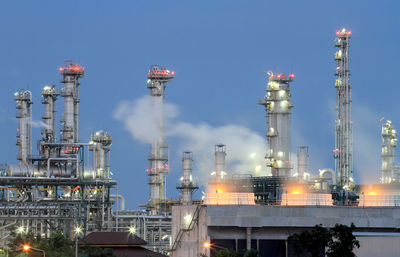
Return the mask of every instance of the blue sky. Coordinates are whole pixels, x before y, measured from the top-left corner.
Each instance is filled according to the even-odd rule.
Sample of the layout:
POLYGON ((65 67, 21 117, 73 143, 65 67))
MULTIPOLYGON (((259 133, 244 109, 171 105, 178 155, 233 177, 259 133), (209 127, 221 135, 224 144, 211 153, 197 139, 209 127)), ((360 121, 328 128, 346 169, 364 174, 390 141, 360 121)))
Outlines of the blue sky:
MULTIPOLYGON (((356 178, 360 181, 372 180, 379 175, 380 129, 379 117, 389 117, 395 125, 400 126, 400 118, 397 114, 399 89, 396 75, 400 66, 399 1, 160 1, 40 1, 10 1, 0 0, 0 85, 1 163, 14 163, 16 158, 15 136, 16 132, 15 107, 12 94, 20 88, 30 89, 34 95, 34 119, 41 119, 40 91, 46 83, 54 83, 61 89, 59 67, 66 60, 75 60, 86 66, 86 76, 81 83, 81 139, 89 138, 91 133, 101 129, 109 131, 115 140, 112 149, 112 169, 121 193, 127 198, 127 207, 133 208, 149 199, 146 173, 148 145, 133 139, 122 123, 112 116, 121 102, 135 100, 148 93, 146 86, 146 72, 151 64, 164 65, 176 71, 176 78, 167 86, 167 101, 179 107, 180 112, 176 120, 193 124, 206 123, 214 128, 231 124, 245 127, 260 135, 264 135, 264 109, 257 105, 257 99, 263 97, 266 79, 265 70, 286 73, 294 72, 296 77, 292 85, 293 116, 292 120, 293 152, 299 144, 310 145, 310 165, 314 173, 318 168, 333 167, 333 135, 335 93, 333 72, 335 67, 333 42, 336 30, 344 25, 353 31, 350 50, 353 92, 353 114, 354 118, 356 178)), ((171 158, 171 173, 168 178, 168 197, 178 197, 175 187, 181 172, 179 138, 170 138, 171 158)), ((41 129, 35 128, 34 142, 39 139, 41 129)), ((214 146, 210 145, 211 159, 214 146)))

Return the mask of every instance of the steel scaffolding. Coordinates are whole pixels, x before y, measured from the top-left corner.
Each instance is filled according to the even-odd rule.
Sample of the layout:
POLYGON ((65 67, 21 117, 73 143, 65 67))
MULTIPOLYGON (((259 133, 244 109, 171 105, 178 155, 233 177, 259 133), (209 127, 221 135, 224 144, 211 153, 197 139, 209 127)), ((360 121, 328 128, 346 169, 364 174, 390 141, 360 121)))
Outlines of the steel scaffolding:
POLYGON ((335 40, 335 45, 338 49, 333 58, 337 61, 337 65, 335 73, 336 79, 335 83, 336 93, 336 104, 337 118, 335 122, 335 147, 334 152, 336 179, 338 186, 345 189, 351 189, 354 187, 353 174, 353 126, 351 118, 351 85, 349 81, 350 74, 349 67, 349 51, 351 32, 343 28, 336 33, 337 37, 335 40))

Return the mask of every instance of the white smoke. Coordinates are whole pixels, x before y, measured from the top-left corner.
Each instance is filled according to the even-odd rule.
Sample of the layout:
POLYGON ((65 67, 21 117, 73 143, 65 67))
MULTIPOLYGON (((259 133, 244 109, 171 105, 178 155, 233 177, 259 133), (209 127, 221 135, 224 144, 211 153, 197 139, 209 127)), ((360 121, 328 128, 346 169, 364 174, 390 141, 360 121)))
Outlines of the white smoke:
POLYGON ((353 110, 354 123, 353 127, 354 141, 354 168, 355 176, 359 177, 361 183, 377 183, 381 174, 381 128, 383 121, 379 121, 382 116, 375 111, 371 109, 366 105, 360 103, 354 105, 353 110))
POLYGON ((164 115, 167 137, 176 137, 179 141, 179 145, 175 156, 181 156, 181 152, 185 150, 192 150, 198 172, 197 175, 202 183, 206 182, 209 176, 214 169, 214 145, 221 143, 226 144, 227 154, 227 173, 235 173, 259 175, 268 175, 267 170, 264 164, 264 154, 266 151, 265 141, 263 137, 256 132, 242 126, 229 124, 222 126, 212 126, 204 122, 196 124, 175 120, 178 115, 179 109, 177 105, 165 102, 163 111, 160 99, 155 102, 153 97, 145 96, 132 101, 124 101, 117 107, 114 113, 114 118, 124 123, 125 127, 131 134, 133 138, 142 142, 150 143, 161 133, 160 126, 162 115, 164 115))
POLYGON ((126 129, 130 132, 134 139, 138 140, 144 143, 152 143, 162 132, 161 130, 162 126, 162 117, 164 116, 166 122, 171 119, 176 117, 179 112, 177 106, 163 102, 162 104, 162 99, 158 97, 151 97, 147 95, 133 101, 122 101, 114 112, 114 118, 124 123, 126 129))
POLYGON ((30 122, 32 127, 35 128, 42 128, 49 129, 52 127, 47 125, 47 124, 40 120, 33 120, 30 122))

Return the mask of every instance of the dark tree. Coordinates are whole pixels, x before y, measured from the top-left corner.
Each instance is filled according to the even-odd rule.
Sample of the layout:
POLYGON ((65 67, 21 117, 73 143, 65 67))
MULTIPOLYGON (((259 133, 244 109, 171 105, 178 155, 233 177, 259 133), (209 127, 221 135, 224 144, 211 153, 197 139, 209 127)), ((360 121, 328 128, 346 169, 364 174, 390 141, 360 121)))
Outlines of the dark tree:
POLYGON ((355 247, 359 248, 360 246, 359 242, 353 234, 354 228, 355 230, 355 225, 352 223, 350 227, 345 225, 340 224, 336 224, 335 227, 330 229, 332 237, 328 244, 329 249, 327 253, 327 257, 354 257, 356 256, 353 251, 355 247))
POLYGON ((328 244, 332 237, 330 232, 327 228, 323 228, 321 224, 315 226, 312 230, 308 230, 304 231, 299 234, 294 234, 288 238, 289 241, 293 246, 296 252, 296 256, 301 257, 317 257, 324 256, 325 248, 328 244))

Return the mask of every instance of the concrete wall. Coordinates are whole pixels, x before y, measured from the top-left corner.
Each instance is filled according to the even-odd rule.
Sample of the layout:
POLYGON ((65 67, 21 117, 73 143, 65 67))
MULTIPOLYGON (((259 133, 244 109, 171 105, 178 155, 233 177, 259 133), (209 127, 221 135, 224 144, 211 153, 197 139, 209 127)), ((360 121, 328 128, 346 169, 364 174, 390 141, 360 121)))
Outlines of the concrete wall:
POLYGON ((357 237, 360 243, 360 248, 355 250, 355 254, 359 257, 396 257, 400 256, 400 235, 398 236, 391 236, 389 237, 385 236, 363 237, 357 237))
MULTIPOLYGON (((344 207, 322 206, 288 206, 234 205, 209 205, 202 207, 197 225, 190 231, 185 232, 177 249, 171 256, 178 257, 199 257, 200 253, 210 254, 209 250, 202 247, 205 241, 222 241, 231 242, 237 249, 241 244, 241 250, 244 240, 253 246, 269 240, 279 240, 285 241, 289 235, 300 232, 321 223, 324 227, 332 227, 337 223, 348 225, 354 223, 358 231, 364 233, 368 232, 375 233, 374 237, 359 236, 361 247, 357 252, 359 257, 380 256, 385 257, 400 256, 400 237, 388 237, 389 233, 397 232, 400 227, 400 208, 390 207, 344 207), (380 255, 376 254, 379 250, 380 255)), ((197 206, 174 206, 172 210, 173 234, 173 240, 181 228, 185 228, 185 216, 193 214, 197 206)), ((280 252, 277 256, 282 256, 280 252)))

